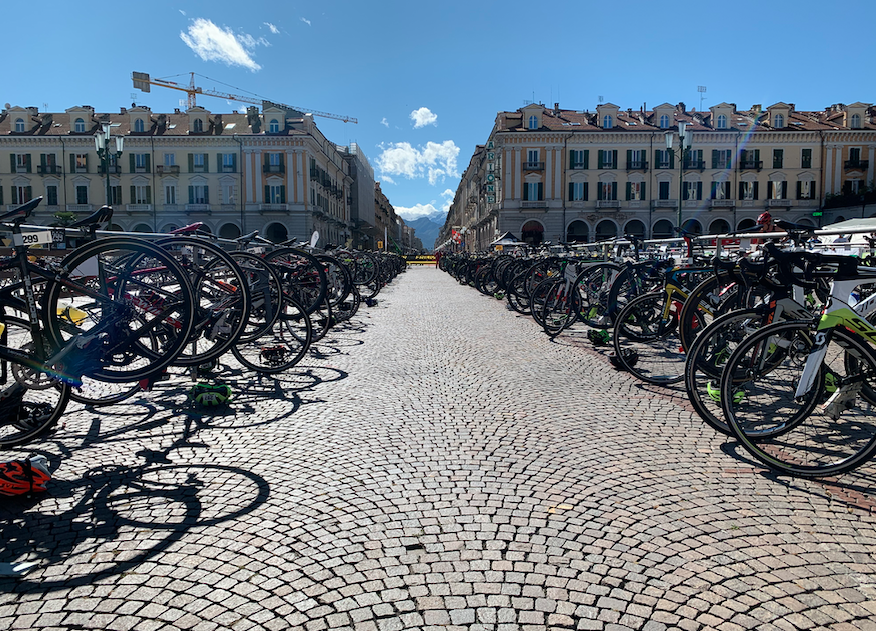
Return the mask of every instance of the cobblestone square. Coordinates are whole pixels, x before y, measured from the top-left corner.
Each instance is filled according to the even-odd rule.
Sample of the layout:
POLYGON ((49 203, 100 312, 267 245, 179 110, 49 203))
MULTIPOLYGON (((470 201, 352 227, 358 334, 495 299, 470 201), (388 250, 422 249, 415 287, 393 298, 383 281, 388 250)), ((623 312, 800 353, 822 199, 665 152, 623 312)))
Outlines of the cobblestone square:
MULTIPOLYGON (((873 463, 838 479, 811 481, 777 478, 695 417, 682 390, 646 386, 615 370, 578 328, 550 341, 535 323, 433 268, 411 268, 378 295, 378 303, 331 332, 297 368, 275 378, 258 379, 229 363, 225 376, 236 394, 228 409, 196 413, 185 404, 189 379, 179 376, 137 399, 99 410, 71 405, 58 432, 31 449, 47 456, 56 475, 42 497, 2 500, 2 563, 35 563, 19 577, 0 577, 0 627, 12 629, 354 629, 358 630, 435 629, 761 630, 876 629, 876 520, 873 463)), ((7 459, 29 451, 5 452, 7 459)))

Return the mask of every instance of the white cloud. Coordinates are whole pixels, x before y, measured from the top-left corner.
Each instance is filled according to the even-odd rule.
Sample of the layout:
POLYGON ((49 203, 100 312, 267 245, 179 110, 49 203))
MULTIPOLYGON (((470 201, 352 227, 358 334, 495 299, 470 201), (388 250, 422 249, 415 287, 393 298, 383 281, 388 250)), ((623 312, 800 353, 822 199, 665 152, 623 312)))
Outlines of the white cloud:
POLYGON ((409 208, 394 206, 397 213, 405 220, 415 220, 423 217, 434 218, 446 216, 446 211, 437 208, 431 203, 426 204, 418 204, 409 208))
POLYGON ((183 10, 179 10, 180 13, 184 16, 186 16, 187 15, 185 11, 183 10))
POLYGON ((437 126, 437 116, 426 107, 422 107, 411 112, 410 117, 414 122, 414 127, 415 129, 423 127, 430 124, 437 126))
POLYGON ((278 34, 280 33, 279 29, 275 25, 271 23, 265 22, 264 24, 266 25, 273 34, 278 34))
POLYGON ((384 174, 380 177, 381 182, 393 185, 397 183, 389 176, 384 174))
POLYGON ((425 147, 417 148, 405 142, 380 145, 382 152, 375 163, 382 172, 389 175, 400 175, 410 179, 426 177, 432 186, 446 177, 458 177, 456 160, 460 150, 453 141, 449 140, 442 143, 428 142, 425 147))
POLYGON ((300 20, 305 23, 309 26, 311 26, 311 21, 303 17, 301 17, 300 20))
POLYGON ((187 32, 181 32, 180 37, 200 58, 206 61, 220 61, 230 66, 242 66, 253 71, 261 70, 261 66, 254 61, 251 56, 252 49, 258 44, 267 45, 267 41, 262 38, 257 40, 246 34, 237 36, 229 29, 223 29, 209 20, 198 18, 189 27, 187 32))
POLYGON ((381 120, 381 124, 388 128, 389 126, 389 124, 386 118, 385 117, 381 120))

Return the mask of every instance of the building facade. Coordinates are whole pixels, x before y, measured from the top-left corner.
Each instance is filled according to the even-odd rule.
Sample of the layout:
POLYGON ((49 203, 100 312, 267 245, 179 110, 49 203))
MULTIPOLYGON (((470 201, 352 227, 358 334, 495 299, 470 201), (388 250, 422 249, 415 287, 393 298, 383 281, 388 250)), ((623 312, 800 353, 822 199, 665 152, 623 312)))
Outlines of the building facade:
POLYGON ((838 104, 817 112, 799 112, 793 104, 781 103, 740 112, 732 102, 715 105, 706 112, 687 111, 683 103, 631 110, 610 103, 599 105, 594 112, 565 110, 532 103, 514 112, 500 112, 485 144, 477 146, 459 185, 438 243, 453 246, 455 233, 469 251, 484 249, 499 235, 508 232, 525 241, 597 241, 629 233, 656 239, 671 237, 679 224, 698 233, 718 233, 753 226, 760 214, 768 210, 774 217, 815 226, 857 216, 876 214, 873 191, 876 187, 876 108, 867 103, 838 104), (680 122, 690 148, 682 148, 679 138, 680 122))
MULTIPOLYGON (((106 203, 114 206, 114 228, 134 232, 164 232, 198 221, 212 232, 229 239, 254 230, 274 241, 309 240, 314 231, 320 232, 320 243, 346 244, 362 226, 374 232, 373 172, 359 148, 338 147, 326 139, 310 116, 275 107, 249 107, 246 113, 215 114, 199 106, 169 114, 156 114, 146 107, 122 108, 119 113, 102 114, 85 105, 57 113, 41 113, 35 108, 11 107, 0 112, 0 155, 0 179, 0 205, 11 208, 36 196, 45 197, 32 222, 47 225, 82 217, 106 203), (105 129, 110 129, 110 156, 102 161, 94 138, 105 129), (118 136, 124 137, 122 152, 117 156, 113 139, 118 136)), ((370 242, 361 237, 358 243, 366 248, 370 242)))

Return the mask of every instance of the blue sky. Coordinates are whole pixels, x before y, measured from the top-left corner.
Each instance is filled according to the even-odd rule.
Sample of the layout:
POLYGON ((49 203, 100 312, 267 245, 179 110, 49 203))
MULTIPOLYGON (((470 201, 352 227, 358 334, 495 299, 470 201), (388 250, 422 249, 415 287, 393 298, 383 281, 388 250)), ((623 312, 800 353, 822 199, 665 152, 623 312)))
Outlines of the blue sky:
MULTIPOLYGON (((530 100, 571 109, 594 109, 601 98, 627 109, 681 101, 699 110, 726 100, 746 109, 754 103, 794 102, 799 110, 819 110, 833 103, 876 102, 873 67, 872 2, 851 0, 835 5, 823 2, 678 4, 655 1, 500 2, 445 0, 439 3, 327 0, 318 3, 212 0, 208 2, 93 2, 79 8, 66 2, 44 0, 36 5, 17 4, 6 7, 4 41, 8 56, 3 71, 3 102, 59 112, 75 105, 91 105, 99 111, 117 111, 135 101, 161 113, 179 106, 186 93, 157 87, 149 94, 135 91, 129 76, 134 70, 186 84, 194 71, 198 87, 243 95, 252 94, 289 105, 358 118, 358 125, 316 116, 317 126, 336 144, 358 143, 371 163, 387 197, 405 219, 428 215, 441 222, 475 146, 486 141, 498 111, 515 110, 530 100)), ((204 96, 197 103, 214 112, 230 112, 246 104, 204 96)))

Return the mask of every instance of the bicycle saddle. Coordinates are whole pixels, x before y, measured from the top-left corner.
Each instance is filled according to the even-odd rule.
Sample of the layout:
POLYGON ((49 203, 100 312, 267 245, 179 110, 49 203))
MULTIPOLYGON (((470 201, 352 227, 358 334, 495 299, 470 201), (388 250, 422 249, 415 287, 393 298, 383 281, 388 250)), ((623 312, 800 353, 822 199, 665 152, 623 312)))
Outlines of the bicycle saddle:
POLYGON ((27 218, 31 213, 41 202, 43 198, 42 196, 38 196, 12 210, 0 215, 0 223, 4 223, 11 222, 15 223, 20 222, 27 218))
POLYGON ((90 215, 84 218, 70 224, 70 227, 74 228, 90 226, 101 223, 109 222, 113 215, 113 207, 106 205, 104 205, 90 215))

